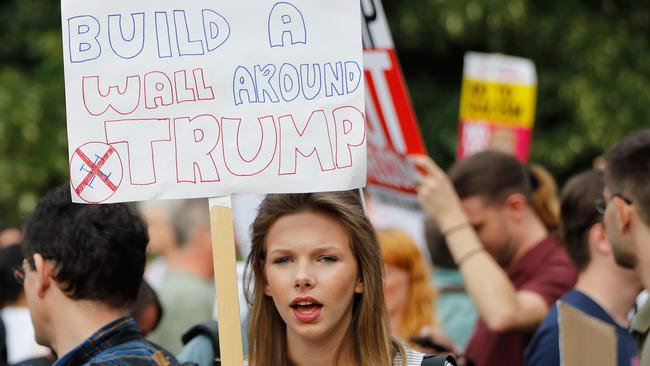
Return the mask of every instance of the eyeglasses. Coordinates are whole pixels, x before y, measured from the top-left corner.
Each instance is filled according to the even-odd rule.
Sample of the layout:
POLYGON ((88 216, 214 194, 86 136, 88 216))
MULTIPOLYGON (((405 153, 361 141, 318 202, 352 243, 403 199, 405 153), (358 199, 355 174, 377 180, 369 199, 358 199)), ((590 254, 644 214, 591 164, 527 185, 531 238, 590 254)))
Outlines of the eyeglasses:
MULTIPOLYGON (((594 203, 595 203, 595 207, 597 211, 600 215, 604 215, 605 211, 607 207, 607 202, 602 198, 597 198, 594 203)), ((610 200, 614 198, 614 197, 618 197, 622 200, 627 204, 631 206, 632 202, 633 201, 626 197, 621 193, 614 193, 610 195, 610 200)))
POLYGON ((13 267, 12 268, 13 275, 15 279, 21 286, 24 285, 25 277, 26 277, 26 273, 23 266, 22 265, 18 265, 13 267))

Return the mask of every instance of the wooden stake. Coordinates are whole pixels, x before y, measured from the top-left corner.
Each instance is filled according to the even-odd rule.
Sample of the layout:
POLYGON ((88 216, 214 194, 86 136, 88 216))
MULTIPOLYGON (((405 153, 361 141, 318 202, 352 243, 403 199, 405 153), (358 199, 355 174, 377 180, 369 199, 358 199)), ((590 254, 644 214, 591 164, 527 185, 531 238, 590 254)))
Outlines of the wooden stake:
POLYGON ((221 366, 243 366, 243 353, 239 302, 236 269, 236 257, 234 235, 233 219, 230 196, 209 199, 214 274, 217 298, 217 312, 219 336, 219 343, 221 355, 221 366))

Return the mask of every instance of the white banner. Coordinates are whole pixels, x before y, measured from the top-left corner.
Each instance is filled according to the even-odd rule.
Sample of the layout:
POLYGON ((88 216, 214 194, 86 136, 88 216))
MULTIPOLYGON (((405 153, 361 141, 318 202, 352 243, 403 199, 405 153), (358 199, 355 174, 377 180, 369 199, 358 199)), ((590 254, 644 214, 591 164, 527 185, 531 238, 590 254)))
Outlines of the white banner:
POLYGON ((71 185, 75 202, 105 203, 165 198, 210 197, 236 193, 298 192, 340 190, 364 186, 366 181, 366 153, 360 4, 350 0, 272 2, 261 0, 238 2, 147 0, 116 2, 92 0, 62 0, 62 19, 71 185))

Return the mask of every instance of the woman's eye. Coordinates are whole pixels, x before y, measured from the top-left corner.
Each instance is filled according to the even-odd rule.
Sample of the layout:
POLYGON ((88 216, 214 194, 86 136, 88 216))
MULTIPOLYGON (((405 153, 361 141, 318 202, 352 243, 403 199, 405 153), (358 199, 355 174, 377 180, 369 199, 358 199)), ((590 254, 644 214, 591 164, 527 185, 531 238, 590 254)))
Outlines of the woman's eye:
POLYGON ((323 256, 318 259, 321 261, 327 263, 333 263, 338 261, 338 258, 337 258, 333 256, 323 256))
POLYGON ((291 262, 289 257, 280 257, 275 259, 274 259, 272 263, 275 264, 283 264, 291 262))

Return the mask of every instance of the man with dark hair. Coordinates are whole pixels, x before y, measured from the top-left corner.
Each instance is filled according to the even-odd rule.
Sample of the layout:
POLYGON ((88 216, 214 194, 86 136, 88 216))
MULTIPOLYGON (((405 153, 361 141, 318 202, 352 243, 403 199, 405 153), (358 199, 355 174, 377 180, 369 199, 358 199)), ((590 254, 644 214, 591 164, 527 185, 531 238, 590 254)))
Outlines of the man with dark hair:
POLYGON ((478 366, 523 366, 523 352, 528 342, 554 302, 575 284, 577 272, 566 252, 558 245, 548 230, 557 220, 544 221, 557 215, 547 210, 554 207, 554 189, 548 189, 550 181, 539 178, 510 155, 494 151, 485 151, 456 163, 451 169, 449 178, 429 157, 417 157, 413 159, 421 175, 417 193, 423 208, 437 223, 447 242, 452 255, 463 277, 466 289, 476 304, 480 317, 466 351, 466 358, 478 366))
MULTIPOLYGON (((629 135, 624 138, 605 155, 605 188, 603 192, 604 219, 607 230, 608 238, 612 245, 615 260, 621 266, 636 270, 645 289, 650 289, 650 129, 645 129, 629 135)), ((648 335, 650 331, 650 303, 646 303, 638 312, 632 327, 632 332, 639 346, 642 365, 650 365, 650 343, 648 335)))
POLYGON ((65 184, 43 198, 25 223, 22 272, 27 300, 35 330, 36 340, 41 344, 53 348, 60 358, 55 365, 102 365, 106 364, 153 365, 172 365, 177 363, 173 357, 157 346, 144 340, 129 313, 129 307, 137 297, 145 265, 145 251, 148 239, 144 222, 125 204, 101 205, 85 205, 71 203, 70 187, 65 184))
MULTIPOLYGON (((634 365, 637 358, 637 351, 633 340, 627 329, 629 325, 628 315, 642 286, 635 272, 616 266, 601 215, 594 202, 601 199, 604 186, 603 172, 597 171, 588 171, 571 178, 563 189, 561 197, 561 207, 562 221, 561 228, 562 242, 579 270, 578 281, 575 288, 561 297, 559 301, 572 306, 584 313, 611 325, 617 336, 617 365, 622 366, 634 365)), ((527 366, 560 365, 560 337, 558 308, 557 303, 545 318, 526 350, 525 357, 527 366)))

